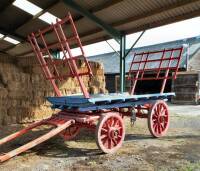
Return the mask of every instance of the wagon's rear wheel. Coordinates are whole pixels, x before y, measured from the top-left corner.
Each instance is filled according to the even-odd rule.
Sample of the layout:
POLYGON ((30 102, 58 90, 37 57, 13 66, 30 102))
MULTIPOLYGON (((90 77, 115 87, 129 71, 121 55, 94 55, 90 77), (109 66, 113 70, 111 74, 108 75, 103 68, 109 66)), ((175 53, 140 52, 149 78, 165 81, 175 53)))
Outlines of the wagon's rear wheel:
POLYGON ((59 134, 65 141, 70 140, 76 137, 76 136, 80 131, 80 127, 76 126, 77 125, 73 125, 67 128, 59 134))
POLYGON ((96 135, 95 133, 96 138, 96 142, 98 147, 105 153, 113 153, 119 149, 122 145, 125 135, 125 129, 122 117, 116 112, 111 112, 103 115, 101 117, 97 125, 96 130, 96 135))
POLYGON ((148 126, 149 130, 152 135, 152 136, 157 137, 161 137, 165 135, 168 129, 169 125, 169 113, 167 104, 162 100, 158 100, 157 102, 152 105, 149 111, 148 118, 148 126))

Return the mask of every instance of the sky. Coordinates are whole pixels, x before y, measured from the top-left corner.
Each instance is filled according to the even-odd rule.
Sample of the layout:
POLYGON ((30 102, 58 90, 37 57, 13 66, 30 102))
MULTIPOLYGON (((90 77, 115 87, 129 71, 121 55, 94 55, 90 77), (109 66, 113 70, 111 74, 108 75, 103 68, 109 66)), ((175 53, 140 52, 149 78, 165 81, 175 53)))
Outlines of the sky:
MULTIPOLYGON (((191 19, 163 26, 152 29, 147 30, 139 41, 136 45, 135 47, 139 47, 151 45, 161 43, 177 40, 196 36, 200 36, 200 17, 196 17, 191 19)), ((85 46, 84 45, 84 49, 86 56, 91 56, 106 53, 113 52, 113 50, 104 40, 103 42, 101 42, 85 46)), ((127 36, 126 40, 127 48, 130 48, 131 46, 140 34, 142 32, 138 32, 138 33, 131 34, 127 36)), ((115 40, 111 39, 107 41, 114 47, 114 49, 119 50, 119 45, 115 40)), ((75 55, 77 50, 74 50, 75 55)))

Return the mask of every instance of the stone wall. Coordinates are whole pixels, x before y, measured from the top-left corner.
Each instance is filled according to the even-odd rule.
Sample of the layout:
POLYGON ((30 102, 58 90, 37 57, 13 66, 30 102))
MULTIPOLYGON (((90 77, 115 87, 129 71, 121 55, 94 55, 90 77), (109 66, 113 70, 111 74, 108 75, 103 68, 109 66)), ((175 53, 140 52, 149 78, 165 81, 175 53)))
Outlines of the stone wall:
POLYGON ((188 71, 186 72, 178 72, 177 79, 173 80, 172 83, 172 91, 175 92, 176 96, 172 98, 172 103, 179 104, 199 104, 200 86, 199 82, 200 80, 200 72, 194 71, 188 71))
MULTIPOLYGON (((34 120, 38 120, 47 117, 52 114, 53 111, 51 110, 50 105, 45 98, 47 96, 53 96, 55 95, 50 83, 44 79, 42 72, 36 61, 35 57, 17 58, 13 58, 3 54, 0 54, 0 125, 4 125, 12 123, 21 123, 30 122, 34 120)), ((91 94, 98 93, 105 93, 105 80, 103 68, 99 63, 94 62, 90 62, 90 63, 94 76, 90 78, 88 77, 83 77, 84 82, 88 90, 91 94)), ((72 78, 69 78, 59 83, 59 87, 64 95, 77 93, 81 92, 79 85, 76 79, 72 78)), ((85 70, 86 68, 83 62, 79 61, 79 69, 85 70)), ((66 69, 60 68, 64 71, 66 69)))
POLYGON ((200 47, 197 51, 192 57, 189 61, 189 67, 188 65, 189 70, 196 71, 200 71, 200 47))

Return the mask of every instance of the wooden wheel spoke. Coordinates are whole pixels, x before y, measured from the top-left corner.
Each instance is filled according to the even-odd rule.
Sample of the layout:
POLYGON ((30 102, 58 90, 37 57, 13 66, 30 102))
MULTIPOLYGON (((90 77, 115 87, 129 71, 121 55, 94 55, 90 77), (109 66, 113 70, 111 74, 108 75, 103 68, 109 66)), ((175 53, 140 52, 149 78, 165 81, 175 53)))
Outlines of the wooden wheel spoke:
POLYGON ((114 144, 115 147, 117 144, 117 139, 116 141, 114 137, 112 140, 112 141, 114 144))
POLYGON ((160 111, 160 115, 163 115, 164 111, 165 113, 165 108, 162 108, 160 111))
POLYGON ((103 142, 102 142, 104 146, 108 147, 108 140, 109 142, 108 138, 105 138, 103 142))
POLYGON ((119 123, 117 119, 115 117, 114 121, 113 126, 114 127, 118 126, 119 123))
POLYGON ((155 124, 157 121, 157 119, 152 119, 152 120, 155 124))
POLYGON ((156 120, 158 117, 154 115, 152 117, 153 120, 156 120))
POLYGON ((111 150, 114 146, 115 148, 115 145, 112 138, 111 140, 110 138, 111 142, 111 150))
POLYGON ((159 115, 156 107, 154 110, 154 114, 152 115, 157 116, 159 115))
POLYGON ((158 124, 156 124, 155 127, 155 132, 159 131, 158 130, 158 124))
POLYGON ((110 128, 109 121, 105 122, 106 127, 109 129, 110 128))
POLYGON ((166 112, 163 116, 164 118, 168 118, 168 113, 166 112))
POLYGON ((158 119, 156 118, 151 120, 154 122, 152 123, 158 123, 158 119))
POLYGON ((167 109, 163 109, 163 111, 161 113, 162 116, 165 116, 167 112, 167 109))
POLYGON ((106 135, 101 135, 101 140, 108 138, 108 136, 106 135))
POLYGON ((116 120, 116 124, 114 125, 119 125, 119 120, 116 120))
POLYGON ((115 120, 114 122, 114 118, 110 118, 110 127, 113 127, 115 120))
POLYGON ((111 149, 112 145, 112 141, 109 137, 108 139, 108 148, 111 149))
POLYGON ((102 129, 100 133, 100 135, 103 135, 108 134, 109 131, 106 129, 102 129))
POLYGON ((102 127, 102 131, 106 133, 109 131, 107 129, 102 127))
POLYGON ((162 132, 161 124, 159 124, 158 127, 158 133, 161 134, 162 132))
POLYGON ((160 104, 160 108, 159 111, 161 112, 163 108, 163 106, 164 105, 160 104))
POLYGON ((120 135, 118 135, 118 138, 121 139, 123 137, 120 135))
POLYGON ((154 130, 157 125, 157 123, 153 123, 153 126, 154 130))
POLYGON ((115 127, 117 131, 119 131, 123 129, 121 126, 117 126, 119 127, 115 127))
POLYGON ((160 115, 159 106, 157 106, 156 109, 157 115, 159 116, 160 115))
POLYGON ((165 127, 161 122, 160 126, 161 124, 162 131, 164 131, 165 127))
POLYGON ((109 121, 109 126, 112 127, 114 122, 113 118, 110 118, 109 121))

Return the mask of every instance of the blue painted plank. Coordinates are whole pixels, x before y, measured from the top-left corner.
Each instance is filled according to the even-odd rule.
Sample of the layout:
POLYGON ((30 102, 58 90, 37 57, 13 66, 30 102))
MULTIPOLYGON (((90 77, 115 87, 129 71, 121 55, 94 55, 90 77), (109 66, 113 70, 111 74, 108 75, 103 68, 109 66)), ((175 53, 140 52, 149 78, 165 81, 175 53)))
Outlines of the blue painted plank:
POLYGON ((125 102, 132 101, 153 99, 166 98, 170 97, 175 95, 175 93, 165 93, 159 94, 161 93, 156 94, 152 94, 136 95, 130 95, 127 93, 119 94, 115 93, 111 93, 111 94, 104 95, 106 94, 101 94, 91 95, 91 97, 90 98, 86 98, 81 95, 68 96, 58 97, 47 97, 47 100, 53 104, 54 105, 63 105, 73 107, 80 107, 93 105, 98 104, 105 104, 110 103, 125 102))
MULTIPOLYGON (((114 104, 102 105, 98 106, 96 105, 88 107, 80 107, 78 110, 82 112, 91 111, 99 110, 104 109, 120 108, 125 107, 131 107, 137 105, 141 105, 147 103, 147 101, 143 100, 139 101, 132 102, 118 103, 114 104)), ((154 101, 152 100, 148 101, 149 103, 154 101)))
MULTIPOLYGON (((77 108, 80 112, 92 111, 104 109, 120 108, 123 107, 134 107, 136 105, 142 105, 146 103, 147 103, 147 100, 138 100, 140 101, 131 102, 117 103, 104 105, 100 105, 86 106, 84 108, 84 106, 77 108)), ((65 106, 60 106, 59 109, 71 109, 71 107, 65 106)), ((149 100, 148 99, 148 103, 152 103, 156 101, 157 100, 159 99, 154 100, 152 99, 153 100, 149 100)), ((166 99, 158 98, 166 101, 168 100, 166 99)))
POLYGON ((59 106, 53 105, 52 108, 57 108, 62 110, 65 109, 76 109, 82 112, 89 111, 93 111, 103 109, 108 109, 123 107, 132 107, 136 105, 141 105, 147 103, 151 103, 159 99, 162 100, 160 99, 167 101, 167 99, 165 98, 161 98, 160 96, 160 98, 144 100, 140 100, 136 101, 120 103, 106 104, 96 105, 94 104, 90 106, 73 106, 61 105, 59 106))

